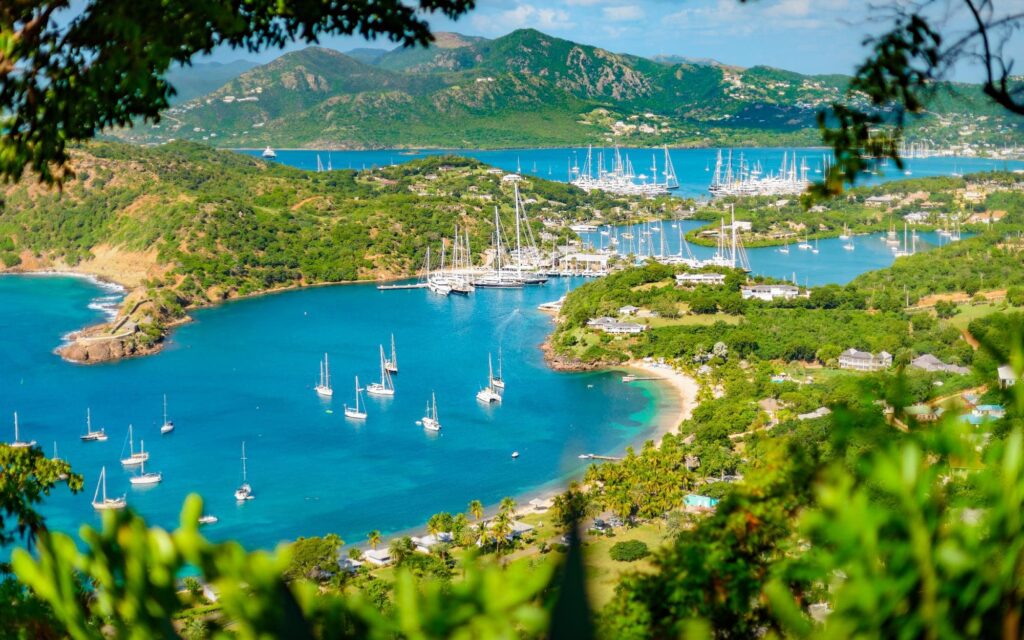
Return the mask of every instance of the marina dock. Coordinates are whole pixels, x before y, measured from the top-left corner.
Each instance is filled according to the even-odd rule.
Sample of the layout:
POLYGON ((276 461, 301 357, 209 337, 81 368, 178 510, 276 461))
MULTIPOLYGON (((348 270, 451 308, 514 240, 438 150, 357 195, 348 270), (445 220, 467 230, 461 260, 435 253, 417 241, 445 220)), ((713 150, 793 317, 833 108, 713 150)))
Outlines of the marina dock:
POLYGON ((586 454, 581 454, 577 457, 580 459, 600 460, 607 461, 617 461, 622 458, 616 457, 599 455, 591 453, 586 454))
POLYGON ((380 285, 376 286, 378 290, 392 290, 415 289, 427 288, 427 284, 418 282, 419 283, 402 284, 380 285))

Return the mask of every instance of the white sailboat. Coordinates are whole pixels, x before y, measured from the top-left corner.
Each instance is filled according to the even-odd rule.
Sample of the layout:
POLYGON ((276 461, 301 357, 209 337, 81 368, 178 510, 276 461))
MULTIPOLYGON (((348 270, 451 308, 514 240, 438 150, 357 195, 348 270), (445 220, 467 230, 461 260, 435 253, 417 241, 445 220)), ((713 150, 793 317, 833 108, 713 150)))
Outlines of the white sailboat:
POLYGON ((490 387, 497 390, 505 390, 505 384, 502 373, 502 351, 499 346, 499 363, 497 376, 491 375, 489 381, 490 387))
POLYGON ((394 396, 395 392, 391 375, 385 365, 386 360, 383 347, 381 344, 380 349, 380 360, 381 378, 380 382, 371 383, 366 388, 367 394, 379 396, 394 396))
POLYGON ((173 431, 175 427, 174 422, 168 419, 167 406, 167 397, 164 393, 163 400, 163 421, 162 425, 160 429, 161 434, 167 434, 173 431))
POLYGON ((441 425, 438 419, 437 410, 436 395, 432 393, 431 401, 427 403, 425 414, 420 422, 425 429, 432 431, 438 431, 441 429, 441 425))
MULTIPOLYGON (((57 442, 54 440, 53 447, 53 456, 51 459, 52 462, 63 462, 65 461, 58 456, 57 442)), ((57 477, 61 480, 66 480, 68 476, 66 473, 60 473, 57 477)))
POLYGON ((149 454, 144 451, 140 445, 140 452, 134 452, 133 439, 133 428, 130 424, 128 429, 129 457, 121 459, 121 465, 128 467, 140 465, 149 458, 149 454))
POLYGON ((85 442, 90 442, 94 441, 101 442, 106 441, 108 438, 103 428, 93 431, 91 428, 91 410, 87 408, 87 433, 80 436, 80 439, 85 442))
POLYGON ((320 375, 318 384, 314 387, 317 394, 323 397, 329 397, 333 396, 333 390, 331 386, 330 378, 328 354, 325 352, 323 361, 320 362, 320 375))
POLYGON ((276 152, 268 145, 262 153, 262 157, 265 158, 272 159, 276 158, 276 152))
POLYGON ((844 224, 844 226, 843 233, 839 235, 839 239, 842 240, 849 240, 851 237, 847 224, 844 224))
POLYGON ((242 453, 241 457, 242 469, 242 483, 238 489, 234 493, 235 499, 240 502, 253 499, 254 497, 251 485, 247 481, 247 474, 246 463, 247 459, 245 453, 245 444, 243 440, 242 445, 242 453))
POLYGON ((789 254, 790 250, 789 246, 787 241, 787 243, 785 243, 783 247, 778 249, 778 252, 784 254, 789 254))
MULTIPOLYGON (((143 461, 140 465, 140 472, 138 475, 132 476, 129 480, 132 486, 146 486, 158 484, 162 481, 162 474, 159 472, 145 472, 145 462, 143 461)), ((142 448, 144 443, 140 442, 140 448, 142 448)))
POLYGON ((359 384, 358 376, 355 377, 355 407, 344 406, 344 413, 345 417, 357 420, 364 420, 368 417, 365 411, 365 405, 361 405, 361 398, 363 389, 360 388, 359 384))
POLYGON ((819 252, 818 244, 818 240, 816 237, 815 243, 811 251, 812 254, 818 254, 819 252))
POLYGON ((855 250, 855 246, 853 242, 845 242, 847 243, 843 244, 843 249, 847 251, 853 251, 855 250))
POLYGON ((500 403, 503 397, 497 392, 493 386, 494 376, 491 357, 489 353, 488 357, 489 377, 488 376, 489 382, 487 386, 476 393, 476 398, 480 401, 489 404, 495 402, 500 403))
POLYGON ((398 373, 397 357, 394 334, 391 334, 391 358, 385 360, 385 368, 393 375, 398 373))
POLYGON ((21 441, 19 435, 19 429, 18 416, 17 412, 14 412, 14 440, 8 444, 12 448, 27 448, 35 445, 37 441, 21 441))
POLYGON ((798 244, 797 248, 801 250, 808 250, 814 248, 809 242, 809 240, 806 236, 803 241, 798 244))
POLYGON ((105 471, 105 467, 101 467, 101 472, 92 503, 95 510, 118 510, 126 507, 126 498, 123 494, 120 498, 108 498, 107 493, 105 471), (102 492, 102 499, 99 498, 102 492))

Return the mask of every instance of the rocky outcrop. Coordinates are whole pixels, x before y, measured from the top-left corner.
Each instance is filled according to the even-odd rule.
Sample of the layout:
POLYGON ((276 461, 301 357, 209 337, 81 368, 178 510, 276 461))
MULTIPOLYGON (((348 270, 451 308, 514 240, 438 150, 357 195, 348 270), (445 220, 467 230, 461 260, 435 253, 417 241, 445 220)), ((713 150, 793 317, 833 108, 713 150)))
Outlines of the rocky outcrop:
POLYGON ((567 356, 556 351, 551 341, 552 333, 541 345, 541 349, 543 353, 546 364, 553 370, 563 372, 578 372, 602 370, 621 365, 623 363, 603 360, 588 361, 584 361, 578 358, 567 356))
POLYGON ((110 330, 110 325, 104 324, 77 332, 69 336, 69 342, 57 349, 57 353, 66 360, 81 364, 96 364, 155 353, 162 348, 163 340, 148 344, 141 340, 138 331, 126 336, 109 336, 103 335, 110 330))

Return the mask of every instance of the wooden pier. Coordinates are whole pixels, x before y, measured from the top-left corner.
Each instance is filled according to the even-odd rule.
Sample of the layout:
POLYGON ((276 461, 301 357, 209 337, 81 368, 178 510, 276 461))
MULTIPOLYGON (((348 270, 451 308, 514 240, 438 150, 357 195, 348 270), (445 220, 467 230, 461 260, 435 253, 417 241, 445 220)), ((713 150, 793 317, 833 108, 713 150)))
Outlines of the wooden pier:
POLYGON ((607 461, 617 461, 622 458, 616 457, 599 455, 591 453, 586 454, 582 454, 577 457, 580 459, 600 460, 607 461))

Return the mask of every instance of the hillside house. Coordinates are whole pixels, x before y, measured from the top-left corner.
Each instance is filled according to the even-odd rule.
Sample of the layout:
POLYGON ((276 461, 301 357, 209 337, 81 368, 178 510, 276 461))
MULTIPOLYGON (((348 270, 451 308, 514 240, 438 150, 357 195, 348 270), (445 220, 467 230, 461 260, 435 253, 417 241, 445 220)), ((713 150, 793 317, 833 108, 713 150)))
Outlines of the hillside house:
POLYGON ((880 352, 877 356, 873 353, 861 351, 851 348, 842 353, 839 358, 839 367, 843 369, 870 372, 882 370, 889 368, 892 364, 892 355, 884 351, 880 352))

